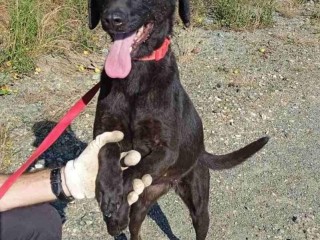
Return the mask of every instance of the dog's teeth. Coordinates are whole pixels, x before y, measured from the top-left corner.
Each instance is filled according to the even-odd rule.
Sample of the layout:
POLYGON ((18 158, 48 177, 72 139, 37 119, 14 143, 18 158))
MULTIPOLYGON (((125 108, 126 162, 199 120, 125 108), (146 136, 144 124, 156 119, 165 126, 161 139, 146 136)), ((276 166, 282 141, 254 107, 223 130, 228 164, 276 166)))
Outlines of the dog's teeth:
POLYGON ((143 26, 138 30, 137 37, 140 37, 142 35, 144 28, 143 26))

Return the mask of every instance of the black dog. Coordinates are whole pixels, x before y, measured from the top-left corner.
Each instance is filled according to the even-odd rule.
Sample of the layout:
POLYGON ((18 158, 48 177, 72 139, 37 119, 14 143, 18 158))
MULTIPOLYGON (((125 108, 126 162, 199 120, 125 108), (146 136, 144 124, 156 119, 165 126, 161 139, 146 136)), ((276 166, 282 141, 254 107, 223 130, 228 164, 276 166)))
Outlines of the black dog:
MULTIPOLYGON (((139 233, 141 225, 150 207, 172 187, 189 208, 196 234, 196 240, 206 239, 209 223, 208 209, 209 189, 209 169, 219 170, 231 168, 241 163, 258 151, 267 143, 268 137, 262 138, 235 152, 220 156, 207 153, 204 147, 202 122, 187 94, 180 83, 178 70, 175 58, 168 44, 172 31, 176 0, 90 0, 89 6, 90 28, 94 29, 101 19, 103 29, 112 37, 113 41, 105 66, 105 72, 101 78, 101 86, 94 127, 94 136, 106 131, 121 130, 125 135, 125 139, 118 144, 108 144, 101 149, 99 156, 99 170, 96 182, 96 196, 107 224, 108 232, 112 235, 117 235, 129 225, 132 240, 139 239, 139 233), (129 207, 125 196, 132 190, 132 179, 141 177, 145 174, 151 174, 154 182, 140 196, 138 202, 129 207), (139 151, 142 156, 140 163, 122 173, 118 159, 121 151, 127 151, 132 149, 139 151)), ((187 0, 180 0, 180 15, 185 25, 189 25, 189 4, 187 0)))

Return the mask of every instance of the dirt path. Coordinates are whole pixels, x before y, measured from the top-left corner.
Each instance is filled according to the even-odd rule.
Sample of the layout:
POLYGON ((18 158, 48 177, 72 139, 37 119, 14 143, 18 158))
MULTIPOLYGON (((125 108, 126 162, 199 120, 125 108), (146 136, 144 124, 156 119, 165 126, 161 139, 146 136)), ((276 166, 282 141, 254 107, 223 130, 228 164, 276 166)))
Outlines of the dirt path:
MULTIPOLYGON (((241 166, 228 171, 212 172, 211 177, 210 213, 211 221, 208 239, 218 240, 261 239, 320 239, 320 206, 319 202, 320 190, 320 96, 320 28, 307 18, 302 16, 291 19, 278 18, 273 28, 248 32, 205 31, 200 29, 193 29, 188 31, 178 30, 174 39, 174 47, 178 57, 182 81, 190 95, 203 119, 207 149, 216 153, 224 153, 235 149, 267 133, 272 140, 262 152, 241 166)), ((78 71, 77 64, 102 66, 104 53, 86 57, 78 56, 67 59, 51 56, 42 58, 39 64, 42 69, 42 73, 15 81, 11 88, 18 93, 0 97, 0 125, 10 136, 7 140, 5 151, 0 152, 8 160, 3 168, 7 172, 14 170, 30 153, 52 126, 72 103, 96 82, 99 77, 92 70, 78 71)), ((194 239, 194 232, 187 210, 177 196, 171 193, 161 199, 143 225, 142 233, 145 239, 194 239)), ((71 204, 64 210, 68 219, 64 226, 64 239, 111 239, 108 235, 95 201, 86 200, 71 204)), ((91 138, 95 103, 94 101, 56 145, 43 156, 39 165, 61 164, 67 160, 75 157, 91 138)))

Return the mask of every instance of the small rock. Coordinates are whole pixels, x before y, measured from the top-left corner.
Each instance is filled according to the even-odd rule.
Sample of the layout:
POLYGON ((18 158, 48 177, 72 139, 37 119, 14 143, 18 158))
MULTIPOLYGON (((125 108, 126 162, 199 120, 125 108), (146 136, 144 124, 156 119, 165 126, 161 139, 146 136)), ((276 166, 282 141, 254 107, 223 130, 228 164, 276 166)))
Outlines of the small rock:
POLYGON ((110 51, 109 50, 105 48, 106 49, 102 49, 102 53, 106 54, 110 51))
POLYGON ((264 121, 268 118, 267 117, 265 114, 261 113, 260 112, 260 116, 263 121, 264 121))
POLYGON ((298 221, 298 217, 297 216, 293 216, 292 219, 293 222, 297 223, 298 221))
POLYGON ((222 101, 222 99, 216 96, 215 98, 218 102, 222 101))
POLYGON ((191 51, 193 54, 197 54, 201 52, 201 49, 197 47, 195 48, 191 51))
POLYGON ((90 220, 86 220, 88 221, 85 221, 86 225, 92 225, 93 223, 94 222, 90 220))
POLYGON ((209 25, 214 23, 214 20, 211 18, 205 18, 204 21, 205 24, 209 25))
POLYGON ((258 115, 256 113, 252 112, 250 112, 250 114, 252 117, 256 117, 258 115))
POLYGON ((92 80, 99 80, 100 78, 100 74, 95 74, 92 76, 92 80))

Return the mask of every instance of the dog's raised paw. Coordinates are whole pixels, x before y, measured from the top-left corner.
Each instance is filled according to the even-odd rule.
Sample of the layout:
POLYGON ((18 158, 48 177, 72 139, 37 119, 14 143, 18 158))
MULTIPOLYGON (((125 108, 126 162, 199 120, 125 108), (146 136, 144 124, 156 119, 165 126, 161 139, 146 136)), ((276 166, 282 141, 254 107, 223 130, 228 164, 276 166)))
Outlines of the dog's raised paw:
POLYGON ((104 220, 107 226, 108 232, 110 235, 115 236, 119 235, 123 231, 128 227, 129 221, 129 216, 130 208, 128 204, 126 202, 125 198, 122 199, 122 203, 120 206, 116 214, 114 214, 109 217, 104 217, 104 220))
POLYGON ((119 178, 119 179, 106 182, 107 181, 101 181, 101 179, 97 181, 96 186, 97 184, 96 191, 96 197, 104 217, 108 218, 112 216, 119 208, 123 194, 122 178, 119 176, 114 178, 119 178))

